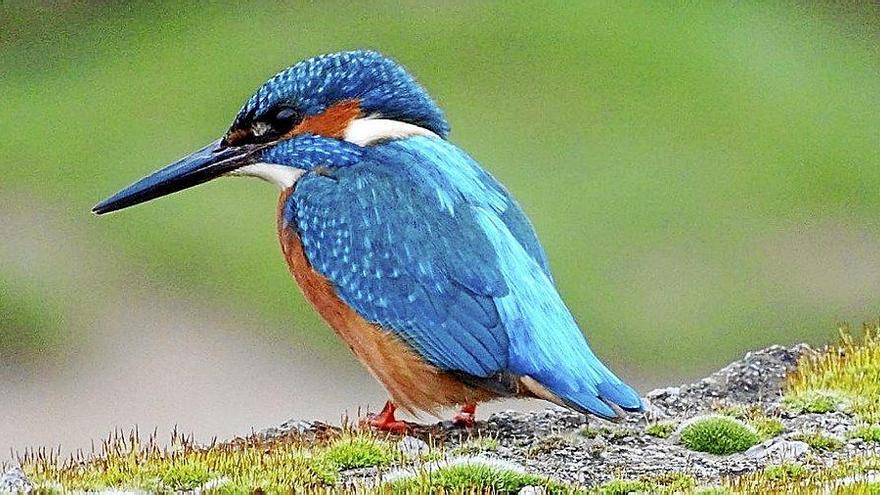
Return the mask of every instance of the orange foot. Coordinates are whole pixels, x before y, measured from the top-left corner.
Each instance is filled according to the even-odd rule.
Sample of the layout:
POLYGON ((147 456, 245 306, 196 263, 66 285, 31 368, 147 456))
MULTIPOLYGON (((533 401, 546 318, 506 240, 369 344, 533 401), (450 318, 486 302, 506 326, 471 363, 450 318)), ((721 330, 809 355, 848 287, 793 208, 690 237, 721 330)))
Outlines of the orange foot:
POLYGON ((453 424, 460 427, 471 428, 475 425, 475 416, 476 404, 464 404, 461 409, 453 418, 453 424))
POLYGON ((369 425, 373 428, 382 431, 397 433, 405 433, 408 428, 407 424, 405 422, 397 420, 394 415, 396 407, 391 401, 387 401, 381 412, 369 419, 369 425))

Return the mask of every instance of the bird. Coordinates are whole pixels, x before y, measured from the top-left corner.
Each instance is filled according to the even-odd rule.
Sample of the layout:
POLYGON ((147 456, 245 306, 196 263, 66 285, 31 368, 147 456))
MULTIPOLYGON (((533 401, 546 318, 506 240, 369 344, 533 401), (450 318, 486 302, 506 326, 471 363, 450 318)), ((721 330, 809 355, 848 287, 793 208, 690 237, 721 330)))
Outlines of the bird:
POLYGON ((556 288, 547 257, 528 217, 506 188, 449 138, 451 128, 441 108, 409 71, 393 59, 371 49, 329 53, 305 59, 269 78, 243 105, 223 137, 136 182, 96 205, 92 211, 100 215, 135 205, 225 176, 257 177, 281 189, 277 205, 277 232, 283 255, 305 298, 386 390, 390 398, 381 411, 368 421, 374 429, 396 432, 406 431, 409 425, 395 416, 397 407, 416 414, 456 406, 455 425, 473 427, 478 403, 506 397, 539 398, 581 413, 613 420, 644 409, 639 394, 598 359, 556 288))

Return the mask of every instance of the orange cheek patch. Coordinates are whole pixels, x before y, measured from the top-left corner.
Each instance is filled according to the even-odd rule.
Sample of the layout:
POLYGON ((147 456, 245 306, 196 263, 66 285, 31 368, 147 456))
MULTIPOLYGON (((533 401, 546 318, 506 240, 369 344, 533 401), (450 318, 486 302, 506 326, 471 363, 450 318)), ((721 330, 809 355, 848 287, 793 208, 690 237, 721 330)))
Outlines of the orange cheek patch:
POLYGON ((290 137, 298 134, 307 133, 328 137, 338 138, 342 138, 346 129, 351 121, 359 117, 361 113, 359 102, 356 100, 348 100, 336 104, 328 108, 322 113, 306 118, 289 132, 284 137, 290 137))

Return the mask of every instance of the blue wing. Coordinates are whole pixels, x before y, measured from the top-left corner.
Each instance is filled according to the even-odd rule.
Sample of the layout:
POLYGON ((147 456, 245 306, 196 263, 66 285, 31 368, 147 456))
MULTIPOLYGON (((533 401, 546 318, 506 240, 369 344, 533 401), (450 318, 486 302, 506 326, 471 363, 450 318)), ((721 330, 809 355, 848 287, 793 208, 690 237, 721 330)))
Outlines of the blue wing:
POLYGON ((483 379, 502 372, 530 376, 573 406, 606 416, 616 415, 604 400, 629 408, 639 408, 638 396, 596 359, 553 285, 546 259, 528 220, 505 190, 462 151, 443 140, 426 138, 410 138, 372 147, 360 163, 319 174, 312 172, 301 178, 284 213, 298 227, 304 250, 312 266, 336 285, 340 297, 364 317, 392 331, 437 367, 483 379))

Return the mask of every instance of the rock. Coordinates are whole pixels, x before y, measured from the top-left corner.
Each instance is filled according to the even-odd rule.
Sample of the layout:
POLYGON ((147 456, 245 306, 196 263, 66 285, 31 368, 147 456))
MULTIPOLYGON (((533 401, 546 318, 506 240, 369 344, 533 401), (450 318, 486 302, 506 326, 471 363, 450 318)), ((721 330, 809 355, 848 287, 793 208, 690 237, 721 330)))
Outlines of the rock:
POLYGON ((518 495, 546 495, 546 491, 543 487, 530 485, 527 485, 519 490, 518 495))
POLYGON ((429 452, 429 447, 427 443, 417 438, 410 436, 406 436, 399 442, 398 447, 399 450, 403 455, 409 459, 417 459, 425 455, 429 452))
POLYGON ((781 396, 781 386, 786 375, 793 371, 801 355, 814 351, 804 343, 790 348, 786 348, 778 345, 747 353, 743 359, 734 362, 696 383, 656 390, 648 393, 647 397, 655 406, 664 409, 666 413, 673 416, 690 415, 710 408, 713 401, 725 400, 731 402, 746 404, 761 404, 769 406, 781 396))
POLYGON ((796 460, 811 450, 810 446, 804 442, 775 438, 752 447, 743 454, 748 458, 758 460, 787 461, 796 460))
POLYGON ((25 493, 31 491, 34 487, 26 475, 16 463, 6 467, 6 468, 0 477, 0 493, 5 493, 9 492, 16 493, 25 493))

